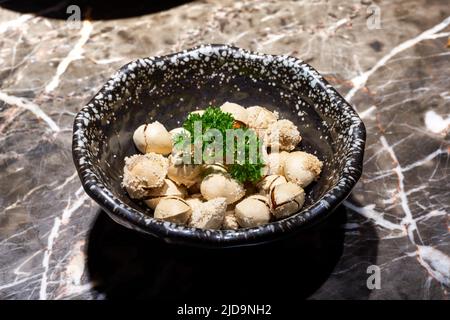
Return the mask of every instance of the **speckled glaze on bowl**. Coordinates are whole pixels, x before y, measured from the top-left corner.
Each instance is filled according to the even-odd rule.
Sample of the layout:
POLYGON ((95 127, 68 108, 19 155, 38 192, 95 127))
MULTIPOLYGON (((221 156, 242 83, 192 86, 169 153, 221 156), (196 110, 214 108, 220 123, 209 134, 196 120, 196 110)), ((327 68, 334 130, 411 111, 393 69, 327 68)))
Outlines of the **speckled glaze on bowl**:
POLYGON ((227 247, 255 244, 270 241, 301 230, 326 217, 347 197, 361 175, 365 138, 364 124, 350 105, 312 67, 298 59, 287 56, 276 56, 251 52, 226 45, 204 45, 167 56, 138 59, 121 68, 77 115, 74 122, 73 147, 73 158, 84 189, 115 221, 129 228, 161 238, 168 242, 210 247, 227 247), (298 126, 303 138, 299 149, 314 153, 325 163, 319 180, 306 189, 306 202, 302 210, 288 218, 258 227, 235 230, 205 230, 177 225, 152 218, 152 211, 143 204, 129 198, 120 185, 125 157, 137 153, 132 141, 132 134, 140 124, 157 120, 164 124, 169 130, 179 126, 189 111, 203 108, 208 105, 218 106, 227 100, 246 106, 261 105, 279 112, 281 118, 290 119, 298 126))

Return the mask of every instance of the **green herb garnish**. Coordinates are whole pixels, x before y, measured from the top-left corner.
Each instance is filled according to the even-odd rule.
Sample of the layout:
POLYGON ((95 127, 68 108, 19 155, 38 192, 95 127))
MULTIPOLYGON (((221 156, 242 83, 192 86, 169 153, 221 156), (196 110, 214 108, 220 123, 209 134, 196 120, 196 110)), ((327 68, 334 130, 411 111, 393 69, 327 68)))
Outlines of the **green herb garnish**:
POLYGON ((232 164, 227 164, 230 175, 235 179, 241 182, 255 182, 261 178, 264 165, 261 154, 261 143, 255 132, 247 128, 234 128, 235 121, 231 114, 223 112, 218 108, 208 107, 203 114, 191 113, 183 124, 183 128, 189 132, 190 136, 186 134, 179 134, 174 137, 174 144, 175 148, 179 148, 186 147, 186 142, 198 147, 202 153, 202 163, 211 163, 210 160, 220 158, 222 163, 227 152, 227 147, 234 146, 234 160, 232 164), (216 142, 221 144, 220 152, 218 155, 211 146, 216 142), (219 131, 221 135, 221 141, 216 141, 218 135, 211 135, 211 128, 219 131), (257 147, 256 157, 250 158, 251 151, 257 147), (226 136, 228 130, 241 130, 230 132, 235 135, 226 136), (199 129, 199 124, 201 124, 201 132, 199 129), (227 139, 233 139, 233 141, 227 141, 227 139))
POLYGON ((190 132, 192 138, 194 135, 194 126, 196 121, 201 121, 202 125, 202 134, 211 129, 216 129, 220 131, 225 138, 226 130, 233 128, 234 119, 230 113, 223 112, 218 108, 208 107, 202 115, 195 113, 191 113, 183 124, 183 128, 190 132))
POLYGON ((235 140, 235 160, 233 164, 228 165, 230 175, 234 178, 242 182, 256 182, 261 178, 264 165, 262 157, 262 145, 260 140, 257 136, 254 131, 247 128, 241 129, 244 134, 244 139, 242 139, 240 144, 235 140), (253 154, 257 157, 252 159, 250 157, 252 153, 251 146, 256 147, 257 152, 253 154), (242 157, 241 161, 239 157, 242 157))

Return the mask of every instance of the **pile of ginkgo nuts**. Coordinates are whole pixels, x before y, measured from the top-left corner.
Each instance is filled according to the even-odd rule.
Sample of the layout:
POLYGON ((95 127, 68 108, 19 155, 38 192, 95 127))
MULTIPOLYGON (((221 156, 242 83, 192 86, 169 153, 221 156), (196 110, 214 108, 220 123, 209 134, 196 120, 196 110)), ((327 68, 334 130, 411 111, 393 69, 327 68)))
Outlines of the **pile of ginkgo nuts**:
MULTIPOLYGON (((154 218, 192 227, 207 229, 234 229, 255 227, 288 217, 300 211, 305 201, 304 189, 319 177, 323 164, 316 156, 302 151, 293 151, 302 139, 296 125, 287 119, 278 120, 279 114, 260 106, 243 107, 234 103, 227 102, 215 110, 232 117, 234 121, 233 126, 253 130, 260 141, 264 151, 264 162, 253 181, 241 181, 233 176, 229 169, 229 165, 220 163, 206 164, 184 164, 173 150, 176 137, 181 134, 190 135, 189 131, 182 127, 167 131, 163 124, 157 121, 139 126, 133 134, 133 140, 138 150, 143 153, 126 157, 122 184, 131 198, 142 200, 149 208, 154 209, 154 218)), ((197 110, 187 115, 197 114, 199 119, 206 110, 197 110)))

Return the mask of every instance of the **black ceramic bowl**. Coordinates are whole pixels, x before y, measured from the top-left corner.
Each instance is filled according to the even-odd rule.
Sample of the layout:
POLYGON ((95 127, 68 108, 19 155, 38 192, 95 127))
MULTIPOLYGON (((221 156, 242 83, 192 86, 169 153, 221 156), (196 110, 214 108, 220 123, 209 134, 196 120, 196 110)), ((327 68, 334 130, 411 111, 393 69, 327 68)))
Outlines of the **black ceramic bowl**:
POLYGON ((364 124, 349 104, 309 65, 293 57, 269 55, 251 52, 226 45, 204 45, 182 52, 160 57, 153 57, 136 60, 124 66, 106 83, 100 91, 77 115, 74 123, 73 146, 73 158, 84 189, 115 221, 129 228, 161 238, 168 242, 217 247, 249 245, 273 240, 300 230, 328 216, 349 194, 361 175, 365 138, 364 124), (124 163, 124 157, 137 153, 132 141, 132 133, 142 123, 158 120, 169 129, 178 127, 190 111, 210 105, 218 106, 226 101, 236 102, 244 106, 260 105, 279 112, 281 118, 291 119, 298 127, 303 138, 299 148, 315 154, 325 163, 319 180, 306 189, 306 202, 302 210, 288 218, 258 227, 235 230, 205 230, 187 227, 154 219, 151 211, 142 204, 130 199, 120 184, 124 163))

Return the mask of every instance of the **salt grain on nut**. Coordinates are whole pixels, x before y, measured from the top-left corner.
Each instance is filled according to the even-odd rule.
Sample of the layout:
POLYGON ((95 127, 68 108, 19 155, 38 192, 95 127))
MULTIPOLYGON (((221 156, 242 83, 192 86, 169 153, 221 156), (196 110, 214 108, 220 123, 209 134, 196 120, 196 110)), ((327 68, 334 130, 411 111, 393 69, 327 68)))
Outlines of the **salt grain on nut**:
POLYGON ((203 203, 198 205, 193 208, 191 218, 189 222, 189 226, 192 227, 207 229, 218 229, 222 226, 227 206, 225 198, 216 198, 203 203))
POLYGON ((203 180, 201 184, 200 189, 201 193, 205 199, 209 200, 220 197, 226 198, 227 204, 231 204, 239 200, 244 196, 245 192, 243 185, 236 180, 232 178, 227 174, 221 173, 214 173, 206 176, 203 180))
POLYGON ((323 164, 317 157, 311 154, 305 152, 299 151, 289 153, 285 160, 284 165, 284 174, 288 181, 295 183, 304 188, 316 179, 320 175, 323 164))
POLYGON ((148 189, 153 188, 160 187, 164 184, 164 179, 168 171, 169 163, 168 159, 164 158, 162 155, 154 153, 148 153, 143 155, 135 155, 125 158, 124 174, 122 184, 126 189, 131 198, 140 199, 144 197, 148 194, 148 189))
POLYGON ((271 147, 272 150, 287 151, 291 151, 295 149, 295 148, 301 140, 300 134, 296 126, 290 120, 284 119, 270 124, 265 132, 264 138, 264 142, 266 146, 271 147))

